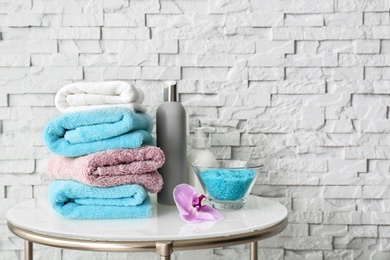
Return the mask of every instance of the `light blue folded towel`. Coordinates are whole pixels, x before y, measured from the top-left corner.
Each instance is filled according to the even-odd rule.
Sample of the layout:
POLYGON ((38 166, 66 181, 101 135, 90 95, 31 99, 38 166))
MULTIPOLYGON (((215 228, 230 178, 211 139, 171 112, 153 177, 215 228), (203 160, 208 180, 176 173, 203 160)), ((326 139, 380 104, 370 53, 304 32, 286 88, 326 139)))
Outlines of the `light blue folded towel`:
POLYGON ((153 122, 151 117, 145 113, 137 113, 125 108, 109 108, 103 109, 77 112, 64 114, 54 119, 47 124, 43 131, 43 138, 46 145, 52 152, 65 156, 74 157, 111 149, 128 149, 137 148, 146 145, 154 145, 154 140, 150 133, 153 127, 153 122))
POLYGON ((49 201, 53 208, 61 215, 67 218, 76 219, 112 219, 135 218, 145 218, 151 216, 151 202, 147 191, 141 185, 135 184, 124 185, 109 187, 95 187, 87 185, 74 181, 55 180, 50 184, 48 193, 49 201))

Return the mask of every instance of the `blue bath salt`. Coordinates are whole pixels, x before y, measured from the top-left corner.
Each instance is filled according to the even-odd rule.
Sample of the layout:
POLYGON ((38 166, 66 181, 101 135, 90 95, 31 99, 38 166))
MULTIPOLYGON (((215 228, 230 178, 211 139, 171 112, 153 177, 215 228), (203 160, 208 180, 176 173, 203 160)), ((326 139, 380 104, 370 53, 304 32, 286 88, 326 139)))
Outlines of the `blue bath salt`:
POLYGON ((244 198, 252 182, 256 175, 255 170, 249 169, 211 169, 200 173, 200 178, 206 187, 209 194, 213 199, 224 200, 236 200, 244 198))

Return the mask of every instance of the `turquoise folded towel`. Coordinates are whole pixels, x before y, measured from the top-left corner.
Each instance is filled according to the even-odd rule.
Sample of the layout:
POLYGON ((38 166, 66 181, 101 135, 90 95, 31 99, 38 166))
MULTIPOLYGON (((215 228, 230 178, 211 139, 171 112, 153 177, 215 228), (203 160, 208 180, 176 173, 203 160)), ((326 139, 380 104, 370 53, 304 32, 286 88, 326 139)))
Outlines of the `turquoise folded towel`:
POLYGON ((55 180, 50 184, 48 193, 49 201, 53 208, 61 215, 67 218, 76 219, 112 219, 135 218, 145 218, 151 216, 151 202, 147 191, 140 185, 136 184, 124 185, 109 187, 94 187, 74 181, 69 181, 55 180))
POLYGON ((137 148, 146 145, 154 145, 154 140, 150 133, 153 127, 153 122, 151 117, 145 113, 137 113, 125 108, 109 108, 103 109, 77 112, 64 114, 54 119, 47 124, 43 131, 43 138, 46 145, 52 152, 65 156, 74 157, 90 154, 96 152, 112 149, 128 149, 137 148))

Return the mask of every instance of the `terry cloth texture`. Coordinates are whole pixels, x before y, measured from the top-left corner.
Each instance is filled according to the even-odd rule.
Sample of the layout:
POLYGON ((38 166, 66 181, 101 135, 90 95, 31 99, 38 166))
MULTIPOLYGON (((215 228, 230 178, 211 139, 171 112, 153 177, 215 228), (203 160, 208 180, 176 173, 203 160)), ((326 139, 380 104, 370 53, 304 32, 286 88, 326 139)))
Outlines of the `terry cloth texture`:
POLYGON ((107 187, 125 184, 138 184, 143 186, 150 192, 154 193, 161 190, 163 183, 162 176, 156 171, 164 164, 165 158, 164 154, 160 148, 151 146, 140 147, 142 148, 130 149, 121 149, 99 152, 75 158, 59 156, 55 156, 48 161, 47 168, 47 173, 51 179, 75 180, 93 186, 107 187))
POLYGON ((79 219, 108 219, 131 218, 145 218, 151 216, 151 203, 147 192, 142 186, 135 184, 110 187, 93 187, 74 181, 53 181, 49 187, 49 201, 54 210, 66 218, 79 219))
POLYGON ((63 87, 56 93, 55 100, 55 105, 58 110, 63 113, 73 112, 94 109, 105 108, 115 106, 119 106, 128 108, 134 111, 145 112, 146 108, 142 104, 144 97, 144 92, 126 81, 109 81, 107 82, 79 82, 70 84, 63 87))
POLYGON ((64 114, 50 121, 43 130, 43 136, 45 144, 53 152, 65 156, 80 156, 92 153, 111 149, 130 148, 137 148, 143 145, 154 145, 154 140, 150 133, 153 127, 153 122, 151 117, 145 113, 136 113, 124 108, 112 108, 108 109, 102 109, 64 114))

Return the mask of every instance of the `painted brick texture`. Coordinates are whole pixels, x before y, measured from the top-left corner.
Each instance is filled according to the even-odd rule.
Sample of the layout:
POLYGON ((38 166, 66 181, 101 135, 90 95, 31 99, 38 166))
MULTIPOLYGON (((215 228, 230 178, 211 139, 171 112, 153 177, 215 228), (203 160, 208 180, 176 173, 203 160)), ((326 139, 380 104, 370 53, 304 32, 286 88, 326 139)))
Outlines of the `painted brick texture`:
MULTIPOLYGON (((63 86, 71 82, 88 81, 123 80, 134 83, 147 93, 144 103, 152 116, 163 99, 162 88, 164 80, 177 80, 180 97, 189 115, 191 131, 196 126, 211 126, 214 130, 210 136, 211 150, 218 159, 243 159, 264 163, 264 168, 253 189, 253 194, 273 199, 285 205, 289 211, 289 227, 278 236, 259 243, 259 258, 264 259, 294 260, 299 259, 390 259, 390 117, 390 4, 389 0, 239 0, 214 1, 210 0, 92 0, 88 1, 0 0, 0 259, 23 259, 23 241, 7 231, 4 214, 8 207, 26 199, 45 196, 49 181, 44 166, 51 153, 44 147, 41 137, 42 126, 59 113, 54 106, 54 94, 63 86)), ((126 254, 83 252, 50 248, 37 245, 34 254, 37 259, 156 259, 154 254, 126 254)), ((247 245, 220 249, 174 253, 174 259, 234 259, 250 256, 247 245)))

